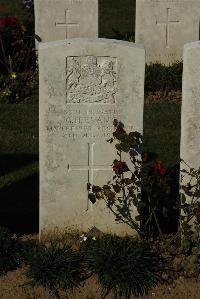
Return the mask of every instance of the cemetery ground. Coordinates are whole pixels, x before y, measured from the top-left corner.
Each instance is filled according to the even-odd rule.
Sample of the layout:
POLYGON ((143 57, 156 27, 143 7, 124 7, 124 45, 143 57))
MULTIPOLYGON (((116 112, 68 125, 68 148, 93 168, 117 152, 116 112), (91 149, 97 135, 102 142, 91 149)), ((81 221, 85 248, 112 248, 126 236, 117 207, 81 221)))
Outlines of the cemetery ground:
MULTIPOLYGON (((96 275, 93 275, 85 281, 80 288, 77 288, 73 291, 59 291, 59 298, 49 294, 49 290, 39 285, 32 285, 30 280, 27 276, 27 266, 23 265, 14 270, 9 271, 5 274, 0 276, 0 298, 5 299, 37 299, 48 299, 61 298, 80 299, 78 298, 87 299, 102 299, 103 297, 101 291, 102 291, 96 275)), ((136 297, 131 297, 131 299, 137 298, 146 299, 154 298, 161 299, 199 299, 200 284, 199 281, 194 278, 187 278, 180 276, 172 282, 166 282, 158 285, 150 290, 147 295, 136 297)), ((71 234, 63 233, 62 237, 57 234, 56 239, 58 239, 61 244, 67 242, 71 246, 77 249, 80 247, 80 235, 75 232, 71 234)), ((33 241, 38 239, 38 234, 28 235, 22 237, 23 240, 29 240, 33 241)), ((105 298, 110 299, 115 298, 112 292, 105 298)))
MULTIPOLYGON (((25 15, 27 34, 31 39, 28 49, 23 48, 20 57, 30 57, 30 63, 20 64, 28 66, 15 72, 9 68, 9 76, 2 77, 1 83, 3 87, 0 100, 0 195, 1 203, 0 216, 0 298, 5 299, 46 299, 55 298, 43 286, 32 286, 26 272, 30 268, 41 280, 49 282, 53 279, 53 286, 61 277, 62 282, 76 270, 81 268, 78 260, 73 264, 72 271, 65 271, 69 260, 61 249, 58 255, 58 264, 52 265, 56 251, 52 250, 53 258, 48 259, 48 255, 42 254, 31 256, 38 248, 42 249, 42 241, 38 246, 39 216, 39 190, 38 109, 38 100, 33 93, 35 83, 30 70, 30 64, 33 67, 31 71, 35 71, 34 37, 34 20, 33 15, 25 15), (8 227, 15 235, 8 238, 1 226, 8 227), (26 246, 24 253, 20 245, 28 241, 32 241, 26 246), (27 95, 32 96, 32 100, 22 101, 27 95), (46 265, 43 261, 47 261, 47 270, 46 265), (29 267, 33 261, 33 267, 29 267), (3 266, 5 271, 1 272, 3 266)), ((150 93, 145 105, 144 116, 144 151, 154 159, 161 159, 164 163, 164 167, 175 167, 179 173, 180 126, 181 122, 181 99, 180 95, 182 75, 182 62, 170 68, 165 68, 155 65, 146 71, 145 85, 150 93), (165 89, 172 90, 169 101, 165 101, 166 96, 165 89), (171 101, 176 97, 180 101, 171 101)), ((176 299, 199 298, 200 285, 199 280, 199 248, 197 244, 182 242, 182 248, 172 239, 163 241, 155 239, 151 247, 159 248, 162 257, 169 257, 171 271, 161 269, 162 284, 156 282, 157 286, 150 289, 149 293, 141 298, 176 299)), ((134 32, 130 32, 130 28, 134 28, 134 20, 133 16, 135 1, 130 0, 99 0, 99 13, 100 37, 130 40, 134 41, 134 32), (122 4, 124 6, 123 13, 121 13, 122 4)), ((150 268, 143 268, 145 259, 142 253, 136 267, 135 263, 135 251, 131 251, 132 264, 122 255, 112 263, 108 264, 109 253, 106 257, 106 264, 101 254, 104 250, 98 251, 95 261, 104 262, 102 269, 108 271, 108 277, 114 266, 119 265, 118 260, 126 267, 126 277, 129 281, 134 282, 136 272, 143 270, 143 278, 147 275, 150 268)), ((75 289, 74 293, 60 291, 60 298, 72 298, 103 299, 100 291, 102 284, 97 283, 97 277, 94 273, 80 288, 75 289)), ((82 246, 91 244, 79 236, 83 232, 74 232, 61 235, 58 232, 48 237, 58 240, 62 250, 65 242, 71 246, 78 253, 82 246)), ((15 0, 15 7, 11 4, 10 16, 1 20, 2 33, 14 25, 19 26, 18 19, 23 13, 17 13, 15 9, 22 0, 15 0)), ((120 265, 111 280, 119 280, 124 277, 124 268, 120 265)), ((17 44, 24 34, 24 27, 20 25, 19 35, 15 36, 17 44)), ((111 241, 111 246, 104 249, 119 253, 119 246, 114 246, 111 241)), ((170 216, 164 225, 167 230, 171 231, 174 223, 170 223, 170 216)), ((104 236, 92 241, 97 250, 104 236)), ((5 45, 8 51, 12 49, 6 41, 7 36, 5 33, 5 45)), ((149 267, 154 260, 148 251, 149 267)), ((138 249, 139 240, 137 240, 134 248, 138 249)), ((51 249, 48 238, 45 243, 51 249)), ((113 298, 113 294, 109 294, 106 299, 113 298)), ((19 60, 13 56, 13 63, 19 60)), ((39 89, 36 82, 36 94, 39 89)), ((8 0, 1 0, 7 4, 8 0)), ((158 262, 155 270, 159 268, 158 262)), ((89 253, 93 255, 93 250, 89 253)))
MULTIPOLYGON (((0 213, 1 225, 8 227, 14 232, 23 235, 22 239, 38 239, 39 182, 38 165, 38 104, 36 103, 6 104, 0 104, 1 132, 0 139, 1 145, 1 175, 0 179, 1 209, 0 213)), ((179 160, 180 120, 180 116, 181 102, 160 101, 153 103, 146 103, 144 111, 144 150, 149 152, 156 153, 159 159, 164 161, 165 166, 172 166, 179 160)), ((6 273, 0 276, 0 298, 4 299, 9 298, 13 299, 38 298, 48 299, 53 298, 42 286, 32 286, 26 283, 30 281, 25 274, 26 266, 22 265, 15 270, 6 273)), ((167 282, 151 289, 149 293, 141 298, 148 299, 148 298, 173 299, 185 298, 197 299, 199 295, 200 287, 199 281, 194 278, 185 278, 181 276, 171 282, 167 282)), ((87 280, 84 286, 74 292, 68 294, 70 298, 101 299, 100 287, 94 275, 87 280)), ((80 234, 75 233, 72 235, 65 235, 64 239, 77 249, 80 244, 80 234)), ((61 298, 65 298, 66 293, 61 293, 61 298)), ((113 298, 111 294, 106 298, 113 298)))

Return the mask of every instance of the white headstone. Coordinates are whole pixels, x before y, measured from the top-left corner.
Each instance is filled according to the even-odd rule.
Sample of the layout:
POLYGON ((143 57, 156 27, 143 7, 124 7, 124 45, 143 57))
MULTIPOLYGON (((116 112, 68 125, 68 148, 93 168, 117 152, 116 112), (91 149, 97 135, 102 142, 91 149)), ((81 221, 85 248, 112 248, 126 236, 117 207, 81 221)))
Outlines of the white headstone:
POLYGON ((62 40, 68 38, 75 38, 79 37, 86 38, 94 38, 98 37, 98 0, 35 0, 35 32, 42 40, 42 42, 45 42, 57 40, 62 40))
POLYGON ((185 43, 187 43, 199 40, 200 36, 200 0, 136 0, 136 34, 135 41, 144 45, 146 52, 146 63, 153 63, 158 62, 167 65, 182 59, 183 53, 183 47, 185 43))
POLYGON ((58 42, 41 43, 39 47, 40 103, 40 230, 55 226, 73 228, 85 231, 94 226, 103 231, 120 233, 127 232, 128 226, 116 224, 113 215, 109 213, 103 201, 99 201, 94 205, 88 201, 87 182, 102 186, 113 177, 112 164, 117 155, 113 145, 105 141, 112 137, 113 129, 113 120, 116 118, 124 122, 127 131, 137 131, 142 133, 143 125, 144 77, 145 53, 143 48, 132 43, 101 39, 72 39, 58 42))
MULTIPOLYGON (((200 42, 193 42, 185 45, 184 50, 183 61, 184 65, 183 74, 183 82, 182 103, 181 126, 181 141, 180 156, 189 167, 198 170, 200 167, 200 62, 200 42)), ((181 184, 186 187, 186 184, 190 182, 191 176, 181 172, 181 184)), ((185 169, 188 170, 190 169, 183 163, 181 163, 181 170, 185 169)), ((191 198, 188 196, 186 196, 188 202, 191 202, 191 198)), ((191 181, 191 185, 196 184, 196 180, 191 181)))
POLYGON ((192 167, 196 168, 200 167, 200 82, 200 42, 193 42, 185 45, 184 50, 183 63, 184 61, 183 80, 182 107, 181 128, 181 150, 180 157, 192 167))

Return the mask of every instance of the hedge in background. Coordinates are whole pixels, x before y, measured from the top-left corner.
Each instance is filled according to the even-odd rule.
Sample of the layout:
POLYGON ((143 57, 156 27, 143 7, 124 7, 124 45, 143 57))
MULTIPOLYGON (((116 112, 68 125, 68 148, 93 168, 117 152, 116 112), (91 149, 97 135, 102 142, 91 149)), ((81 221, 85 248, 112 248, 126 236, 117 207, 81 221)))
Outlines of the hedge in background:
POLYGON ((147 65, 146 64, 145 79, 145 93, 157 91, 174 91, 181 90, 182 88, 182 77, 183 65, 182 61, 180 61, 168 66, 163 65, 158 63, 147 65))

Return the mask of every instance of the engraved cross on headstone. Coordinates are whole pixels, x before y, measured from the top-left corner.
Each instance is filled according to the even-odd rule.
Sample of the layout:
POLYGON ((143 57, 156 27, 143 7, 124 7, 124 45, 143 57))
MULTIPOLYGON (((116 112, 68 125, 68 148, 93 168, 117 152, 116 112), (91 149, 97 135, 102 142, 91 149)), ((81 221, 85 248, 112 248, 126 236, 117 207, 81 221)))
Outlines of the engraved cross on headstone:
POLYGON ((79 27, 79 25, 80 24, 76 23, 69 22, 69 16, 70 10, 65 10, 65 22, 63 23, 59 23, 55 22, 55 26, 58 27, 65 27, 66 33, 66 40, 68 37, 68 27, 74 27, 72 26, 79 27))
POLYGON ((180 21, 179 20, 175 21, 171 21, 170 18, 170 14, 171 8, 167 8, 167 20, 162 22, 158 22, 156 19, 156 25, 163 25, 163 23, 166 27, 166 48, 169 48, 170 30, 170 25, 173 24, 178 24, 180 21))
MULTIPOLYGON (((94 183, 94 172, 97 171, 110 171, 112 170, 112 166, 110 165, 95 165, 94 162, 94 147, 95 143, 88 143, 88 150, 87 161, 87 165, 72 165, 68 164, 67 169, 68 167, 68 172, 73 171, 87 171, 87 183, 91 184, 92 186, 94 183)), ((87 203, 87 209, 88 211, 89 202, 88 200, 87 203)))

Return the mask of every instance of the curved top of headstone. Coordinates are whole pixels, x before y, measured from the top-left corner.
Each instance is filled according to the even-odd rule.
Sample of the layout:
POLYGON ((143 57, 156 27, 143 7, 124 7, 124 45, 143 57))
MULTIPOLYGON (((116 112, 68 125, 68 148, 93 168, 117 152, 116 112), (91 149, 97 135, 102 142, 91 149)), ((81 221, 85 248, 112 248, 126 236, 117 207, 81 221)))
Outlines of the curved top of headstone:
POLYGON ((74 38, 78 37, 89 38, 94 38, 98 37, 98 0, 35 0, 34 6, 35 12, 35 33, 40 37, 43 42, 58 40, 66 38, 74 38))
POLYGON ((144 51, 144 46, 141 44, 136 44, 131 42, 118 40, 113 39, 97 38, 93 39, 87 38, 71 38, 73 39, 55 40, 57 41, 43 42, 39 43, 39 49, 47 48, 50 47, 67 46, 67 45, 79 43, 80 44, 91 44, 96 43, 103 44, 101 43, 117 45, 121 46, 121 45, 138 49, 143 49, 144 51))
POLYGON ((184 45, 184 49, 186 49, 200 47, 200 41, 196 41, 194 42, 187 43, 184 45))

